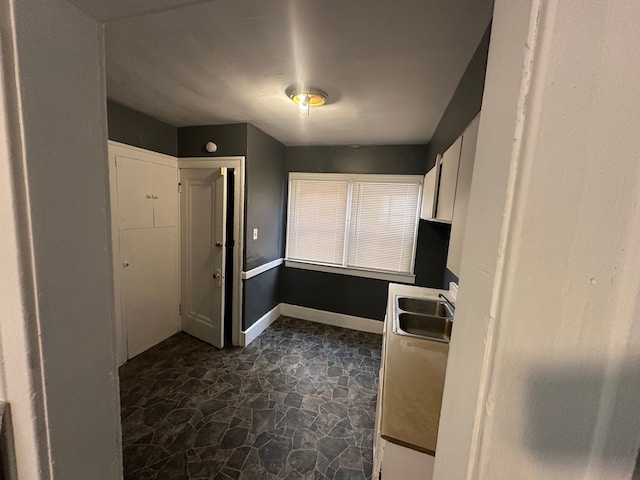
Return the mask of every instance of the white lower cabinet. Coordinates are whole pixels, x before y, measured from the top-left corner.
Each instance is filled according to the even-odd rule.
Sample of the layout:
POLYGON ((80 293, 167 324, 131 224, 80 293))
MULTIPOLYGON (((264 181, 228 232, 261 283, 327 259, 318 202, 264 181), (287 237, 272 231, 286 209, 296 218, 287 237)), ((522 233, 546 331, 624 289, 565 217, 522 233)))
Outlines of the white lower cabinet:
POLYGON ((425 453, 421 453, 411 449, 389 442, 384 441, 381 463, 380 461, 379 477, 374 477, 375 480, 379 478, 383 480, 410 479, 430 480, 433 476, 435 457, 425 453))
POLYGON ((373 450, 373 465, 372 480, 407 480, 411 479, 432 480, 435 457, 388 441, 381 437, 380 431, 382 408, 383 391, 385 387, 384 382, 384 363, 386 351, 386 338, 391 328, 386 315, 383 330, 381 362, 381 367, 379 371, 379 384, 376 411, 373 450))

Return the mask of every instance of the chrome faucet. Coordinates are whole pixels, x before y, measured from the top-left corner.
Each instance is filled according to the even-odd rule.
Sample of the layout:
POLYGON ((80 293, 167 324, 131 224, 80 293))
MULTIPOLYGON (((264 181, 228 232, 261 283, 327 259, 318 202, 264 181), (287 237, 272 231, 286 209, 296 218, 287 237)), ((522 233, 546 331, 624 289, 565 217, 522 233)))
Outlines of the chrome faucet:
POLYGON ((437 296, 440 298, 444 299, 445 301, 451 309, 452 311, 452 315, 456 314, 455 313, 455 305, 443 294, 441 293, 437 296))

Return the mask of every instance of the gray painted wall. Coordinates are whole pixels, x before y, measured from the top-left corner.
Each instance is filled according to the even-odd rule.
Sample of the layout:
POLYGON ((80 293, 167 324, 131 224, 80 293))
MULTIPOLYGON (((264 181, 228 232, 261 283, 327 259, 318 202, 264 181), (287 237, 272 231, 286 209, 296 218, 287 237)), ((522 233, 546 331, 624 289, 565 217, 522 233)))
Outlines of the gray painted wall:
MULTIPOLYGON (((245 217, 245 270, 247 271, 282 257, 284 253, 284 238, 286 181, 285 164, 286 147, 254 126, 249 124, 247 130, 246 176, 245 180, 246 192, 245 217), (253 241, 252 234, 254 228, 258 228, 258 239, 253 241)), ((261 274, 244 282, 244 297, 243 328, 247 328, 280 302, 280 267, 261 274)))
POLYGON ((107 100, 108 138, 111 140, 172 156, 178 156, 178 146, 177 128, 137 111, 131 109, 112 100, 107 100))
POLYGON ((205 157, 209 156, 213 157, 224 156, 243 156, 247 154, 247 123, 241 123, 237 124, 213 125, 182 127, 178 128, 178 157, 205 157), (215 142, 218 148, 216 152, 210 153, 206 151, 205 146, 208 141, 215 142))
POLYGON ((288 147, 286 154, 287 158, 286 165, 287 172, 346 173, 374 173, 413 174, 424 175, 426 168, 425 160, 428 150, 426 145, 389 145, 385 146, 327 146, 305 147, 288 147))
POLYGON ((283 231, 285 223, 285 202, 287 181, 285 171, 286 147, 282 144, 252 125, 248 125, 246 169, 246 231, 245 270, 253 269, 271 261, 282 257, 284 253, 284 238, 283 231), (252 232, 254 228, 258 228, 258 240, 252 240, 252 232))
POLYGON ((436 154, 445 152, 461 134, 466 127, 475 117, 481 109, 485 81, 485 77, 489 45, 491 26, 489 25, 486 30, 443 116, 438 125, 430 142, 427 157, 427 171, 435 165, 436 154))
MULTIPOLYGON (((489 25, 470 62, 430 142, 427 157, 427 170, 434 166, 437 154, 446 151, 460 135, 481 109, 485 80, 491 25, 489 25)), ((416 263, 416 270, 419 274, 419 284, 437 287, 447 288, 450 281, 457 281, 457 277, 446 268, 446 259, 448 251, 448 233, 445 240, 443 228, 447 228, 437 223, 421 220, 420 231, 421 238, 430 238, 429 246, 425 247, 430 251, 429 256, 418 257, 416 263), (435 273, 438 269, 443 272, 438 282, 435 273)), ((427 250, 420 248, 421 252, 427 250)))
POLYGON ((243 304, 243 329, 246 329, 252 325, 266 313, 275 307, 280 303, 280 288, 282 267, 278 267, 267 271, 250 279, 244 281, 243 304))

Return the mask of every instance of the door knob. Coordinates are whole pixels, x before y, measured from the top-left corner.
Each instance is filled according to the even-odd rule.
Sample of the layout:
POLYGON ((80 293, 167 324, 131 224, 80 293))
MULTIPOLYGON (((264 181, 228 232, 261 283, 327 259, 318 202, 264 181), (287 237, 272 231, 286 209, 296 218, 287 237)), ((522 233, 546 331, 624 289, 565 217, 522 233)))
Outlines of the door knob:
POLYGON ((216 269, 215 273, 213 275, 213 279, 214 277, 217 281, 217 284, 220 288, 222 285, 222 280, 223 278, 221 269, 216 269))
POLYGON ((217 241, 215 244, 216 247, 221 247, 223 246, 223 242, 221 241, 217 241))

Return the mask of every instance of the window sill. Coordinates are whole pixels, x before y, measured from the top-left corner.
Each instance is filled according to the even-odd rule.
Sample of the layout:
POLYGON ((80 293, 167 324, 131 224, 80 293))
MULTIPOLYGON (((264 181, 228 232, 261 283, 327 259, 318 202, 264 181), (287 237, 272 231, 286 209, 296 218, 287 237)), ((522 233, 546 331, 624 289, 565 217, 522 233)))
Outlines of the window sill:
POLYGON ((348 268, 337 267, 333 266, 314 264, 302 262, 287 260, 285 262, 285 267, 295 268, 322 272, 361 277, 366 278, 384 280, 409 284, 415 284, 415 275, 411 274, 404 274, 348 268))

